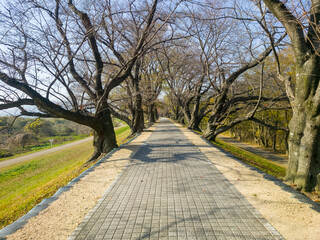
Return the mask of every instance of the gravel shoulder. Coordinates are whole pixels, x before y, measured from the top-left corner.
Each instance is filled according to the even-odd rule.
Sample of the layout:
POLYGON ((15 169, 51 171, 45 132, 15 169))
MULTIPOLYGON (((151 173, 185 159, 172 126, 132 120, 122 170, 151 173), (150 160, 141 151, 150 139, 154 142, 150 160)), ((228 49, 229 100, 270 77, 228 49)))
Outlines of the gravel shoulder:
POLYGON ((309 240, 319 240, 320 232, 319 224, 320 220, 320 205, 312 201, 308 198, 286 185, 282 182, 247 165, 241 162, 236 160, 226 153, 214 147, 209 143, 198 135, 191 131, 176 124, 185 135, 198 147, 201 152, 205 154, 207 158, 215 164, 215 165, 225 176, 248 200, 266 219, 272 226, 276 228, 285 239, 294 240, 308 239, 309 240))
MULTIPOLYGON (((320 221, 320 207, 304 196, 277 180, 256 170, 249 166, 238 161, 231 157, 226 153, 214 147, 198 135, 187 129, 177 124, 181 131, 207 156, 226 177, 249 201, 282 235, 286 239, 294 240, 303 239, 314 240, 319 239, 320 233, 319 223, 320 221)), ((154 128, 152 127, 148 131, 143 133, 128 144, 114 152, 107 161, 98 166, 94 170, 84 177, 72 188, 68 191, 63 193, 60 197, 47 208, 34 217, 30 219, 24 227, 8 237, 9 240, 25 239, 57 239, 55 240, 67 239, 87 214, 96 204, 103 194, 117 177, 129 162, 130 156, 133 152, 137 151, 140 145, 150 136, 151 132, 154 128)))

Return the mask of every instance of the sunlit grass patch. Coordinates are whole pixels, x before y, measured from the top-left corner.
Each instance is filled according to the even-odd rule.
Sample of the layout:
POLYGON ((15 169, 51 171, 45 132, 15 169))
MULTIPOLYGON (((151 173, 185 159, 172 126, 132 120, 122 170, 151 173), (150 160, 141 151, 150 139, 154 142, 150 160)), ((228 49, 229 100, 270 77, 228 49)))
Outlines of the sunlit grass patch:
MULTIPOLYGON (((26 155, 32 153, 58 146, 76 141, 77 141, 85 138, 89 136, 87 134, 83 134, 83 135, 60 136, 57 136, 44 138, 41 140, 42 142, 41 144, 33 146, 29 146, 24 149, 23 150, 23 152, 16 154, 15 154, 12 156, 4 158, 0 158, 0 161, 8 160, 14 158, 26 155), (51 147, 50 139, 53 139, 53 143, 51 147)), ((22 148, 17 150, 19 152, 22 148)))
POLYGON ((286 168, 282 166, 276 164, 264 158, 233 145, 225 142, 219 139, 216 139, 216 142, 211 142, 215 145, 221 148, 235 156, 244 162, 261 170, 277 178, 283 179, 285 176, 286 172, 286 168))
MULTIPOLYGON (((44 156, 3 168, 0 168, 0 229, 14 221, 26 213, 37 204, 41 202, 45 198, 52 196, 59 188, 65 185, 74 178, 78 176, 82 172, 93 164, 85 164, 93 152, 92 142, 90 141, 65 149, 58 152, 44 155, 44 156)), ((118 144, 121 144, 131 132, 128 126, 116 129, 116 133, 118 144)))

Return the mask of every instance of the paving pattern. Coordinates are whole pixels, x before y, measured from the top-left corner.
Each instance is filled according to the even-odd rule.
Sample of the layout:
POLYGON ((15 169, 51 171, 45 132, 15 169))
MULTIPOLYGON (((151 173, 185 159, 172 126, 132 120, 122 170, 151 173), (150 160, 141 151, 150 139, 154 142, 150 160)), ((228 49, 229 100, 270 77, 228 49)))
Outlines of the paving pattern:
POLYGON ((177 127, 168 120, 162 119, 145 144, 141 146, 137 152, 132 154, 132 162, 122 173, 118 179, 108 190, 100 200, 96 207, 87 215, 70 237, 69 240, 95 239, 191 239, 284 239, 254 208, 198 149, 184 135, 177 127))

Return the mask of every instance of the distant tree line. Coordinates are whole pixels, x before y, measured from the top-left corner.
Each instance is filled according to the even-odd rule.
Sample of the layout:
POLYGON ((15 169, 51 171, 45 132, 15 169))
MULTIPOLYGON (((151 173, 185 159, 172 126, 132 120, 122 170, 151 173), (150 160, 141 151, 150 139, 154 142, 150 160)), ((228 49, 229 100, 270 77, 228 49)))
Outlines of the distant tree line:
POLYGON ((45 143, 48 144, 48 140, 42 140, 51 137, 62 137, 60 141, 64 139, 64 137, 68 138, 70 136, 86 135, 89 136, 92 132, 90 128, 62 119, 51 119, 29 118, 23 118, 23 117, 16 119, 13 125, 9 129, 7 125, 13 122, 12 117, 0 117, 0 157, 5 157, 13 155, 19 148, 23 148, 31 146, 34 146, 45 143))

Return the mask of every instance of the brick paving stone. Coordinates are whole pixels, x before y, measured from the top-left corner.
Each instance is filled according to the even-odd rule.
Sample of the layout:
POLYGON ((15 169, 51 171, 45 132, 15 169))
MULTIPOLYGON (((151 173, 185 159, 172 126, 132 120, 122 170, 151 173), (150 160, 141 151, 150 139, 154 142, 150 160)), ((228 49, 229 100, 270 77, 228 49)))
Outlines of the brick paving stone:
POLYGON ((281 235, 277 232, 218 170, 184 135, 176 126, 166 119, 162 119, 152 134, 132 157, 132 161, 117 180, 99 202, 97 206, 88 214, 69 239, 173 239, 283 239, 281 235))

